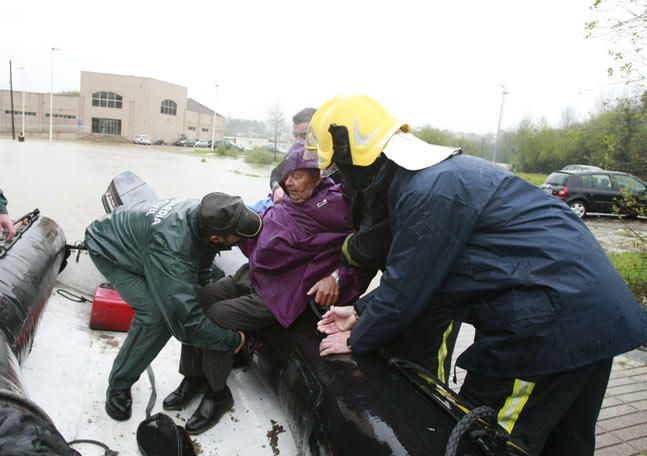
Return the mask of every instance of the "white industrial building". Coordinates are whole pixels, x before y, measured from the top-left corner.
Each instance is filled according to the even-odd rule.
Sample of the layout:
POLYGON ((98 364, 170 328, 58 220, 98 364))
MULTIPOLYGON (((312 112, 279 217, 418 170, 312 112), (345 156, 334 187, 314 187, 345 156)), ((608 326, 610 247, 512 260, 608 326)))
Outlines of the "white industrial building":
MULTIPOLYGON (((78 139, 89 138, 130 141, 136 136, 142 134, 171 143, 182 136, 193 139, 211 139, 215 113, 215 137, 222 140, 224 131, 224 117, 189 97, 186 87, 150 78, 81 71, 79 94, 53 96, 53 136, 57 139, 78 139)), ((25 136, 45 136, 49 135, 50 115, 50 93, 24 92, 24 111, 23 112, 23 91, 13 91, 13 110, 10 90, 0 90, 0 134, 10 134, 12 130, 12 111, 16 135, 21 132, 24 115, 25 136)))

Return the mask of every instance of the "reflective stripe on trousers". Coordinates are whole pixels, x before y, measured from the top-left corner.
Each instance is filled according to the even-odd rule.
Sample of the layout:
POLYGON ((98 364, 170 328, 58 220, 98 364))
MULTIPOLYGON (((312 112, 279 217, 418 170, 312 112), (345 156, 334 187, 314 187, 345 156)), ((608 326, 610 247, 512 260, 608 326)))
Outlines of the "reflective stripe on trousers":
POLYGON ((443 334, 442 343, 440 348, 438 352, 438 368, 437 375, 439 379, 443 382, 447 383, 449 381, 446 377, 445 366, 445 362, 448 355, 447 340, 451 334, 454 326, 453 320, 443 334))
POLYGON ((506 398, 506 400, 503 406, 499 411, 497 418, 498 423, 509 433, 511 433, 520 414, 528 400, 536 383, 524 381, 519 379, 515 379, 512 394, 506 398))

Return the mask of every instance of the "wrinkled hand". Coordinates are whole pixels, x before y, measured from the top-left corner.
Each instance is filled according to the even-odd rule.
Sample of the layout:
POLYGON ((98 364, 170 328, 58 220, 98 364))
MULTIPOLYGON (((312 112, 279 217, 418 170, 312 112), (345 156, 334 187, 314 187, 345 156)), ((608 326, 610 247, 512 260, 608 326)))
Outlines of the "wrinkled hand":
POLYGON ((280 204, 281 201, 285 193, 282 187, 278 186, 274 191, 272 195, 272 199, 274 204, 280 204))
POLYGON ((334 278, 331 276, 326 276, 315 284, 307 293, 308 296, 313 296, 316 303, 320 306, 325 307, 335 305, 339 298, 339 289, 334 278))
POLYGON ((323 339, 320 344, 320 356, 326 356, 332 354, 337 354, 350 353, 351 349, 348 347, 347 342, 350 336, 350 331, 346 331, 330 335, 323 339))
POLYGON ((244 347, 246 338, 245 339, 245 335, 242 331, 238 331, 239 334, 241 338, 241 341, 238 347, 234 350, 234 354, 236 354, 244 347))
POLYGON ((13 222, 8 214, 0 214, 0 233, 2 233, 2 230, 5 229, 7 230, 6 241, 11 240, 14 236, 16 232, 13 222))
POLYGON ((321 320, 317 324, 318 331, 329 335, 341 332, 350 331, 354 326, 356 322, 356 319, 353 306, 334 306, 323 315, 321 320))

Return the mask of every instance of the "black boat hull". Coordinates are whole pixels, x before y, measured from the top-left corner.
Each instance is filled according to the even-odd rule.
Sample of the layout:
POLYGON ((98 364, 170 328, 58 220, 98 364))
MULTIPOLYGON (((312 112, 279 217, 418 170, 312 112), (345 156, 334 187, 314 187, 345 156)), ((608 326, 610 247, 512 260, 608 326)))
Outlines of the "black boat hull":
MULTIPOLYGON (((315 329, 316 318, 309 310, 287 330, 275 325, 252 336, 248 348, 251 366, 270 390, 278 395, 282 409, 290 419, 289 426, 301 455, 443 455, 451 433, 461 415, 450 401, 444 401, 441 395, 434 401, 415 386, 415 381, 390 364, 382 354, 365 356, 339 355, 322 358, 319 354, 319 344, 322 337, 315 329)), ((468 439, 462 439, 457 454, 464 455, 483 455, 468 439)), ((514 454, 505 448, 495 449, 493 454, 514 454)))
POLYGON ((20 379, 20 365, 26 359, 31 349, 36 329, 66 255, 65 237, 60 227, 50 218, 39 216, 35 210, 19 230, 18 238, 9 249, 5 249, 0 260, 0 454, 40 454, 70 456, 79 454, 69 447, 47 414, 28 398, 20 379))
POLYGON ((61 228, 52 220, 46 217, 39 216, 28 229, 23 232, 20 238, 0 261, 0 330, 21 364, 30 351, 38 322, 51 293, 65 257, 65 237, 61 228))

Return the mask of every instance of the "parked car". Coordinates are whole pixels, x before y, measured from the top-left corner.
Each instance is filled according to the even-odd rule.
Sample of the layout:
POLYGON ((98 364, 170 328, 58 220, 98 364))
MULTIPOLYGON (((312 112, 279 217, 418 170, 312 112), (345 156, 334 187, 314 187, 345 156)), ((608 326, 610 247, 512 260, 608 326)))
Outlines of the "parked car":
POLYGON ((274 144, 273 145, 272 143, 261 146, 261 149, 267 150, 268 152, 281 154, 285 154, 287 152, 280 146, 274 147, 274 144))
POLYGON ((233 142, 229 140, 216 140, 215 143, 215 148, 223 147, 224 149, 228 150, 232 150, 232 149, 240 152, 244 151, 244 148, 233 142))
POLYGON ((547 192, 561 199, 581 218, 589 212, 604 213, 614 213, 619 212, 628 216, 635 217, 640 211, 647 210, 647 183, 629 174, 612 171, 568 171, 560 170, 549 175, 545 182, 541 187, 547 192))
POLYGON ((185 139, 180 139, 175 142, 174 144, 175 146, 190 147, 194 147, 195 143, 195 140, 184 138, 185 139))
POLYGON ((136 144, 148 145, 152 145, 153 142, 149 135, 138 135, 134 138, 133 142, 136 144))
POLYGON ((164 145, 168 144, 163 140, 165 139, 158 138, 152 143, 155 145, 164 145))
POLYGON ((563 166, 562 171, 580 172, 593 171, 602 171, 602 168, 595 166, 591 165, 573 164, 563 166))
POLYGON ((211 141, 205 140, 196 140, 194 144, 194 147, 203 148, 211 147, 211 141))

